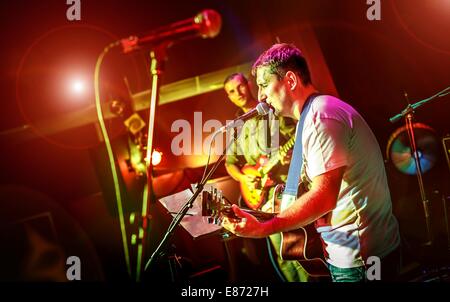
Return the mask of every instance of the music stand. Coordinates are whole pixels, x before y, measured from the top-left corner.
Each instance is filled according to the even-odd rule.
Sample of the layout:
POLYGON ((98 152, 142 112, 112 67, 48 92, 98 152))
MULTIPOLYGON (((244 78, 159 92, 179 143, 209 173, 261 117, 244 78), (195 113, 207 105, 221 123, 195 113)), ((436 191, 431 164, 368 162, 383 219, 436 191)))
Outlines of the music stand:
MULTIPOLYGON (((180 224, 191 236, 193 240, 196 240, 204 238, 207 236, 215 234, 223 228, 219 225, 211 224, 202 216, 202 205, 201 198, 197 197, 194 202, 192 207, 188 211, 181 221, 180 224)), ((193 192, 189 189, 184 190, 184 191, 159 199, 159 201, 167 210, 174 217, 182 208, 186 202, 188 200, 193 196, 193 192)))

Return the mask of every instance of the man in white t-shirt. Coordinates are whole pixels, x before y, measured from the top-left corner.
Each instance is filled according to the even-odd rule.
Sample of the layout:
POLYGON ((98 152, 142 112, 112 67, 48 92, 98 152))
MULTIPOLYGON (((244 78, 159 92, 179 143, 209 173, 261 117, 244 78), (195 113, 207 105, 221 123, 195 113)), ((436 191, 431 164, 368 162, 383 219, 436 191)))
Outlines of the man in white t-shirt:
POLYGON ((371 130, 359 113, 349 105, 334 97, 326 95, 317 95, 317 90, 312 83, 306 60, 295 46, 288 44, 275 44, 258 58, 253 67, 259 89, 259 99, 272 105, 277 114, 299 120, 306 101, 311 98, 311 105, 305 116, 301 142, 303 147, 302 181, 308 184, 309 190, 288 206, 282 205, 282 211, 274 218, 265 222, 259 222, 252 216, 233 206, 235 213, 245 219, 240 222, 224 219, 223 226, 239 236, 258 238, 285 231, 294 230, 314 222, 323 242, 324 256, 331 274, 333 281, 366 281, 366 271, 370 264, 369 257, 374 256, 381 259, 381 280, 395 280, 401 266, 400 241, 397 221, 393 215, 390 194, 380 148, 371 130))
MULTIPOLYGON (((232 143, 226 157, 225 166, 227 171, 233 179, 248 187, 254 188, 259 181, 254 174, 243 173, 242 168, 246 165, 256 166, 261 156, 270 156, 273 149, 269 145, 267 136, 269 135, 273 138, 277 138, 278 142, 272 141, 273 145, 284 144, 289 140, 294 133, 295 129, 295 122, 291 119, 286 119, 282 117, 277 118, 269 113, 268 115, 254 118, 246 121, 242 128, 238 137, 232 143), (270 134, 267 133, 267 124, 269 125, 270 134)), ((224 82, 224 88, 230 101, 239 108, 236 117, 240 116, 256 107, 258 103, 252 94, 247 78, 241 73, 235 73, 228 76, 224 82)), ((284 261, 279 255, 281 239, 280 234, 273 234, 269 238, 275 250, 276 260, 285 280, 291 282, 304 282, 312 280, 297 261, 284 261)), ((272 171, 272 176, 275 183, 268 191, 261 204, 257 206, 257 210, 262 210, 268 212, 272 207, 270 202, 276 184, 285 182, 287 175, 287 163, 277 164, 272 171)), ((247 250, 252 250, 251 241, 244 241, 247 250)), ((247 204, 248 207, 254 208, 255 204, 247 204)), ((281 158, 284 162, 285 159, 282 154, 281 158)))

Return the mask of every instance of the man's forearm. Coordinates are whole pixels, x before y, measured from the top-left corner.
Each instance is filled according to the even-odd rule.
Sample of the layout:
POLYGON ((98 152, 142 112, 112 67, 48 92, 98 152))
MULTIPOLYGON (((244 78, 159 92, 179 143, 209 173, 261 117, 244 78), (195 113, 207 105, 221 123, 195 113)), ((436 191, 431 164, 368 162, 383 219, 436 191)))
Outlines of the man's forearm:
POLYGON ((313 222, 333 209, 336 203, 334 198, 325 192, 319 190, 317 191, 310 191, 304 194, 299 198, 288 208, 281 212, 266 223, 268 224, 263 227, 268 228, 267 232, 272 233, 276 233, 293 230, 303 227, 313 222))
POLYGON ((327 213, 333 210, 336 206, 343 175, 345 170, 345 165, 315 177, 312 182, 311 189, 299 198, 288 208, 279 214, 273 219, 269 221, 270 226, 273 232, 279 232, 293 230, 307 225, 313 222, 327 213))

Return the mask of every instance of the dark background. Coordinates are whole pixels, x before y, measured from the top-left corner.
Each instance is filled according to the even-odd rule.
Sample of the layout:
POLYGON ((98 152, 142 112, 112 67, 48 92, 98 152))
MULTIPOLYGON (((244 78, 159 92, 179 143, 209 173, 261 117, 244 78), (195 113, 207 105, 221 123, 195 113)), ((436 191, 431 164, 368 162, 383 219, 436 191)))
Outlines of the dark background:
MULTIPOLYGON (((81 21, 66 20, 66 0, 20 1, 0 2, 2 46, 0 50, 1 63, 0 160, 0 210, 4 233, 2 245, 10 247, 7 261, 23 268, 19 254, 30 249, 4 239, 11 237, 10 224, 43 212, 51 212, 54 217, 55 238, 45 238, 46 242, 58 241, 64 246, 66 255, 73 253, 86 261, 85 278, 95 280, 120 280, 128 278, 125 271, 118 218, 105 152, 93 124, 48 135, 43 134, 40 124, 94 104, 93 77, 95 60, 106 44, 132 34, 140 35, 162 26, 191 17, 206 8, 214 9, 222 15, 222 30, 216 38, 184 41, 170 48, 162 79, 163 85, 255 60, 262 51, 278 41, 295 43, 303 50, 309 60, 320 60, 327 69, 313 69, 313 80, 322 84, 324 77, 329 77, 339 96, 359 110, 374 131, 384 155, 390 137, 403 123, 391 124, 388 119, 406 107, 405 91, 412 102, 427 98, 450 85, 450 40, 447 35, 450 24, 450 4, 446 1, 430 0, 426 1, 412 0, 381 1, 381 21, 370 21, 365 17, 368 6, 364 0, 274 1, 203 0, 191 1, 107 1, 81 0, 81 21), (81 97, 68 94, 65 84, 72 74, 82 74, 88 84, 87 93, 81 97), (310 28, 322 54, 312 51, 302 33, 310 28)), ((155 170, 155 175, 180 172, 185 181, 198 179, 198 172, 205 163, 206 156, 174 156, 170 149, 172 122, 180 118, 193 122, 193 112, 202 112, 203 120, 216 119, 223 122, 234 117, 235 109, 221 89, 161 106, 157 112, 154 146, 163 152, 163 161, 155 170)), ((416 121, 430 126, 438 144, 433 156, 437 159, 435 166, 424 175, 425 188, 433 207, 432 226, 440 244, 432 251, 442 259, 448 256, 442 199, 449 194, 449 171, 441 141, 449 132, 449 96, 435 100, 417 110, 416 121)), ((118 52, 109 53, 102 66, 101 91, 103 100, 121 99, 129 105, 130 97, 123 79, 127 78, 132 93, 150 89, 148 52, 142 51, 124 56, 118 52)), ((407 246, 419 246, 424 239, 424 220, 416 177, 400 173, 387 159, 386 164, 394 206, 407 246)), ((218 238, 209 238, 202 242, 192 243, 188 235, 178 232, 180 254, 186 253, 198 268, 191 268, 195 272, 219 263, 228 274, 231 267, 246 266, 239 261, 243 245, 249 259, 251 249, 241 242, 229 244, 237 256, 228 258, 218 238), (214 256, 193 256, 199 248, 196 244, 212 249, 214 256)), ((107 121, 119 166, 127 136, 122 117, 107 121)), ((139 194, 143 184, 142 179, 126 185, 124 206, 126 214, 140 208, 139 194)), ((150 235, 153 247, 169 218, 165 214, 155 211, 150 235)), ((245 273, 235 270, 235 280, 273 278, 273 273, 245 273)), ((33 279, 23 275, 3 278, 25 280, 33 279)), ((169 184, 168 192, 176 192, 177 185, 169 184)), ((425 260, 418 256, 415 260, 420 265, 425 265, 425 260)), ((15 225, 13 233, 22 234, 23 230, 15 225)), ((264 261, 258 265, 271 269, 269 264, 264 261)), ((222 168, 216 177, 225 175, 222 168)), ((257 241, 256 246, 260 248, 265 244, 257 241)), ((146 111, 140 113, 145 120, 146 111)), ((322 90, 330 91, 329 85, 322 90)))

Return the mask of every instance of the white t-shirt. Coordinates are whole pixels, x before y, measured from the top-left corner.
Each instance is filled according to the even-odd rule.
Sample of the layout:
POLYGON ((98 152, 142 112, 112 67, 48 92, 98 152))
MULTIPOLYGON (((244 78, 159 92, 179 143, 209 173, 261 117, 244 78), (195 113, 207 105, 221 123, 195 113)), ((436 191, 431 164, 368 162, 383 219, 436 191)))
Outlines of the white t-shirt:
POLYGON ((355 267, 364 265, 368 257, 373 256, 383 257, 395 249, 400 243, 397 219, 392 215, 392 205, 381 150, 374 135, 360 114, 348 104, 332 96, 323 95, 315 98, 306 117, 302 134, 303 154, 303 176, 310 180, 319 175, 342 166, 346 166, 337 202, 336 208, 316 222, 316 227, 324 242, 325 257, 328 263, 341 268, 355 267))

